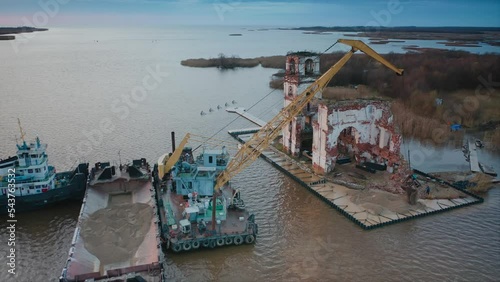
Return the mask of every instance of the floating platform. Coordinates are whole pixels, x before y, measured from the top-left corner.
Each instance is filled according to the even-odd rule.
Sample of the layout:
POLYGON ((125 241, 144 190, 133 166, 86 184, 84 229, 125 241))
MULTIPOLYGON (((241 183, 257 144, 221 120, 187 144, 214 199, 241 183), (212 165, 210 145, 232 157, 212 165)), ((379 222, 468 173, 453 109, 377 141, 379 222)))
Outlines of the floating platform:
POLYGON ((469 140, 468 141, 468 145, 469 159, 470 167, 471 171, 475 173, 479 172, 483 172, 482 171, 479 164, 477 152, 477 148, 475 143, 469 140))
POLYGON ((498 176, 498 175, 494 170, 493 168, 483 164, 484 163, 479 163, 479 166, 481 170, 483 173, 494 177, 498 176))
POLYGON ((464 152, 468 155, 468 159, 470 166, 471 172, 476 173, 482 173, 495 177, 499 175, 490 167, 484 164, 479 162, 477 151, 477 147, 482 147, 482 146, 481 142, 478 146, 479 139, 475 143, 468 139, 467 145, 464 145, 464 152))
MULTIPOLYGON (((427 183, 435 189, 452 189, 458 197, 451 199, 419 199, 416 205, 409 205, 403 195, 399 195, 373 189, 365 191, 348 188, 342 185, 336 184, 320 176, 316 175, 306 166, 294 160, 284 153, 273 147, 270 147, 262 153, 261 157, 312 192, 325 202, 362 228, 368 230, 436 213, 483 202, 482 198, 467 191, 454 186, 452 184, 416 170, 415 171, 421 181, 427 183), (397 205, 392 204, 391 207, 378 204, 371 203, 370 198, 388 199, 390 201, 399 201, 397 205), (356 200, 357 197, 364 197, 363 201, 356 200)), ((249 130, 233 131, 229 134, 243 143, 253 135, 249 130)))
POLYGON ((265 126, 267 122, 264 121, 247 112, 245 108, 239 107, 235 107, 237 108, 227 108, 226 111, 230 113, 235 113, 245 118, 255 124, 261 127, 265 126))
POLYGON ((164 256, 160 246, 160 235, 155 197, 149 166, 144 159, 133 161, 132 164, 117 168, 107 163, 97 163, 90 173, 90 181, 85 195, 66 264, 58 281, 164 281, 163 268, 164 256))

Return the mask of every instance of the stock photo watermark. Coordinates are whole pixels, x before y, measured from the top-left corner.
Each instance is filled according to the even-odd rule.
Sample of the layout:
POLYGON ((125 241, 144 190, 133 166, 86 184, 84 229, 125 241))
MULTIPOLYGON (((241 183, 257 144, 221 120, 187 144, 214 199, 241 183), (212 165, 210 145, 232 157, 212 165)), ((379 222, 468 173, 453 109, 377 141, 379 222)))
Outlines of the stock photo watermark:
POLYGON ((218 1, 214 1, 213 5, 214 9, 217 14, 220 21, 224 21, 225 19, 225 14, 229 12, 231 12, 237 9, 242 3, 241 1, 232 1, 226 0, 228 1, 216 0, 218 1))
POLYGON ((15 196, 16 188, 16 168, 8 168, 8 174, 6 175, 8 184, 7 195, 7 212, 8 218, 6 222, 8 224, 6 229, 8 234, 7 245, 7 255, 6 257, 8 269, 7 272, 12 275, 16 275, 16 225, 17 221, 16 216, 16 194, 15 196))
POLYGON ((102 118, 99 123, 97 128, 82 131, 83 139, 77 143, 75 147, 67 146, 67 153, 66 166, 71 166, 81 159, 85 159, 90 153, 101 145, 106 135, 113 133, 116 129, 116 125, 112 118, 123 121, 129 117, 132 110, 136 108, 149 97, 150 92, 158 88, 165 78, 169 76, 169 73, 162 70, 160 64, 153 67, 149 66, 145 68, 147 73, 143 78, 140 85, 136 86, 128 93, 123 94, 120 98, 115 99, 110 106, 110 111, 114 114, 111 116, 102 118))
MULTIPOLYGON (((486 78, 481 75, 477 77, 479 83, 475 89, 474 94, 466 96, 461 103, 456 104, 453 109, 449 109, 443 112, 441 119, 448 124, 462 123, 466 117, 471 115, 480 110, 481 101, 486 103, 490 101, 492 95, 498 95, 498 89, 500 86, 500 81, 493 81, 493 75, 489 74, 486 78)), ((424 149, 411 150, 410 157, 412 164, 418 166, 424 164, 426 161, 439 158, 441 154, 436 154, 438 151, 434 146, 424 149)), ((447 133, 441 128, 436 128, 432 131, 431 142, 437 144, 443 144, 448 141, 447 133)))
MULTIPOLYGON (((332 236, 327 236, 326 241, 321 237, 312 238, 308 241, 304 243, 307 247, 308 252, 301 256, 299 261, 292 262, 281 278, 285 281, 295 282, 296 281, 313 281, 323 276, 322 271, 321 271, 327 261, 329 261, 334 257, 336 244, 332 240, 332 236)), ((333 263, 329 268, 329 270, 334 272, 338 270, 338 267, 333 263)))
POLYGON ((377 32, 380 32, 380 27, 384 27, 389 26, 392 21, 392 17, 401 13, 404 9, 399 0, 388 0, 386 8, 376 11, 375 10, 369 11, 374 20, 372 20, 366 23, 366 29, 377 27, 377 32))
MULTIPOLYGON (((61 10, 61 6, 65 5, 72 0, 39 0, 38 5, 40 9, 36 12, 30 17, 22 17, 21 20, 24 26, 29 27, 45 28, 49 24, 50 20, 57 16, 61 10)), ((11 41, 12 48, 16 54, 20 52, 20 46, 27 43, 36 36, 36 33, 21 33, 17 39, 11 41)))

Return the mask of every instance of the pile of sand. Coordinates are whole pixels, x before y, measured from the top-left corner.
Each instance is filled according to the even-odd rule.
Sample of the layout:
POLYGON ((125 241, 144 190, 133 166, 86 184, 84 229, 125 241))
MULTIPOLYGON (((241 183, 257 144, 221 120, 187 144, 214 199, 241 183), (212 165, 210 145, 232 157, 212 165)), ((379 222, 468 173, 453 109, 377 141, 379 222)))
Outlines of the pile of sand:
POLYGON ((406 199, 404 195, 394 194, 384 191, 373 189, 366 189, 352 194, 350 198, 352 202, 362 207, 375 214, 379 214, 386 210, 403 214, 407 213, 410 209, 414 210, 422 208, 422 205, 419 203, 413 206, 407 203, 406 199))
POLYGON ((86 249, 100 260, 102 264, 106 264, 126 261, 132 258, 149 230, 154 211, 150 205, 141 203, 118 203, 95 212, 82 222, 82 228, 80 234, 84 241, 84 245, 86 249))

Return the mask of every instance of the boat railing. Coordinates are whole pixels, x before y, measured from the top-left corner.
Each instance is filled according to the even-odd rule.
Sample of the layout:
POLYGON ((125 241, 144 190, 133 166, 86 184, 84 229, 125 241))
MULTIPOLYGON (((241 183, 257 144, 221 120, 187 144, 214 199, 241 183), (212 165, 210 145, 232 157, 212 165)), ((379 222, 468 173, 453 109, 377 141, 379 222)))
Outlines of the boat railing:
MULTIPOLYGON (((22 180, 16 179, 16 184, 23 184, 37 182, 42 182, 49 181, 51 177, 51 174, 48 175, 48 176, 42 179, 38 179, 32 178, 26 180, 22 180)), ((7 183, 6 179, 2 179, 4 180, 1 182, 0 181, 0 187, 2 187, 2 185, 1 185, 3 182, 7 183)))

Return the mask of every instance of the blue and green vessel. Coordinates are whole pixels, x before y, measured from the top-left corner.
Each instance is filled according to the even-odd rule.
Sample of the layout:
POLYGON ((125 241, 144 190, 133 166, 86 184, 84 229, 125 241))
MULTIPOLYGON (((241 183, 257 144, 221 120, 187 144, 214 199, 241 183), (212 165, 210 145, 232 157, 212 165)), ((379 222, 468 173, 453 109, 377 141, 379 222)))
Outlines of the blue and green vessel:
POLYGON ((21 144, 17 144, 17 152, 15 156, 0 160, 0 214, 17 213, 39 209, 58 203, 72 200, 81 201, 84 195, 87 183, 88 171, 88 164, 84 163, 78 164, 74 170, 62 172, 56 172, 56 169, 48 164, 48 157, 46 153, 47 145, 41 143, 38 136, 34 142, 28 143, 23 138, 21 144), (16 200, 9 202, 9 198, 16 200))
POLYGON ((226 167, 229 162, 229 154, 225 148, 215 149, 203 148, 201 154, 195 158, 191 147, 177 148, 183 152, 173 167, 168 167, 169 159, 175 157, 170 154, 161 155, 153 171, 154 184, 157 192, 163 247, 176 253, 206 248, 210 249, 230 245, 254 244, 257 238, 258 227, 255 221, 255 216, 247 210, 239 191, 227 184, 218 191, 214 189, 216 178, 226 167), (210 227, 215 225, 215 229, 210 227))

